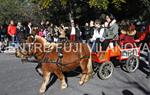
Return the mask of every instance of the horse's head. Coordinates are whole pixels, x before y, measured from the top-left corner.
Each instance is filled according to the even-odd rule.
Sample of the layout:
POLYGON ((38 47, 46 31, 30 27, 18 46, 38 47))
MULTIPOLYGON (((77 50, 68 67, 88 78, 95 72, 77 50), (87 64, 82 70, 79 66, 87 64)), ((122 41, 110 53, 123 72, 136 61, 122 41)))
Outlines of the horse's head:
POLYGON ((46 42, 47 41, 43 38, 39 36, 35 35, 29 35, 26 40, 24 44, 23 42, 17 50, 16 48, 16 57, 22 57, 20 58, 27 57, 31 57, 32 56, 41 54, 44 50, 44 46, 46 42))

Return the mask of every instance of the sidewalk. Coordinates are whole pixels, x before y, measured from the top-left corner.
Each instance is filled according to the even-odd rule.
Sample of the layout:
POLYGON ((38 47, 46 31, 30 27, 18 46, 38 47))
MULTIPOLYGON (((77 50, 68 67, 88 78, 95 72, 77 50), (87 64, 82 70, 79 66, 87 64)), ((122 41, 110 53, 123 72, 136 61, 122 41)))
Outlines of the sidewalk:
POLYGON ((6 53, 15 53, 15 47, 11 46, 6 47, 6 50, 3 52, 6 53))

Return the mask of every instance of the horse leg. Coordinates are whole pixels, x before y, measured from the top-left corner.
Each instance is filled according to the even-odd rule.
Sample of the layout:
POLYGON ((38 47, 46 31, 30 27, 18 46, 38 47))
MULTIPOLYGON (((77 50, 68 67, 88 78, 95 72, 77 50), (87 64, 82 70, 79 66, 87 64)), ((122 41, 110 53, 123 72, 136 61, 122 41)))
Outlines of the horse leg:
POLYGON ((43 79, 42 84, 39 91, 41 94, 45 93, 46 87, 49 82, 50 77, 51 73, 52 72, 47 71, 43 71, 43 79))
POLYGON ((92 65, 92 58, 90 54, 90 59, 89 57, 87 66, 88 70, 88 76, 91 77, 93 72, 92 65))
POLYGON ((58 78, 59 80, 60 78, 61 84, 61 89, 63 89, 67 88, 68 85, 67 85, 64 74, 62 72, 60 69, 58 69, 54 72, 55 74, 58 78))
POLYGON ((80 79, 79 84, 82 85, 89 80, 87 80, 88 76, 88 71, 87 64, 88 60, 87 59, 83 59, 82 61, 81 59, 80 66, 82 70, 82 74, 80 79))
POLYGON ((42 67, 41 69, 41 64, 38 64, 36 68, 35 69, 38 73, 38 74, 42 76, 43 74, 42 67))
POLYGON ((39 74, 42 75, 43 75, 43 73, 41 69, 42 68, 38 68, 36 69, 39 74))

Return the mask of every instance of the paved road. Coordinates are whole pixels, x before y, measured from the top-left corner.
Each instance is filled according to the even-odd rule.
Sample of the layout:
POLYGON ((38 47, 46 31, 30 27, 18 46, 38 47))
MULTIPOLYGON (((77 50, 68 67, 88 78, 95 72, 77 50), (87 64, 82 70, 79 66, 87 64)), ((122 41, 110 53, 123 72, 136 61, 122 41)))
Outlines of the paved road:
MULTIPOLYGON (((143 71, 147 69, 142 70, 138 70, 134 73, 129 74, 125 72, 118 67, 116 67, 113 74, 111 78, 107 80, 100 80, 95 74, 94 78, 89 81, 89 82, 82 86, 79 86, 78 83, 79 79, 78 76, 69 76, 68 74, 68 80, 69 86, 67 89, 63 90, 60 89, 60 81, 56 80, 54 84, 47 89, 46 95, 150 95, 150 78, 149 80, 145 78, 146 76, 145 72, 143 71)), ((35 70, 34 68, 36 67, 36 63, 22 64, 21 63, 20 59, 15 58, 15 56, 11 54, 2 54, 1 52, 0 57, 0 95, 39 95, 38 92, 39 86, 42 78, 41 78, 35 70)))

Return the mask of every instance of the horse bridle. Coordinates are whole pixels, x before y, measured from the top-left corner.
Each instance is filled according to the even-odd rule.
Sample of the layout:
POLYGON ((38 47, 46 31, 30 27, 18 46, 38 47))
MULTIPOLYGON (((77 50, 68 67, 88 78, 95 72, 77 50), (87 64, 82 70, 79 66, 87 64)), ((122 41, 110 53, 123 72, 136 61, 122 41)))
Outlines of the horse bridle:
MULTIPOLYGON (((23 56, 28 57, 29 57, 34 55, 33 51, 31 54, 29 51, 32 51, 34 47, 34 44, 36 40, 36 36, 32 35, 30 36, 33 36, 33 40, 31 44, 30 42, 30 47, 28 51, 25 46, 25 51, 28 53, 23 53, 22 50, 21 51, 19 47, 19 51, 23 56)), ((26 42, 26 44, 27 44, 27 43, 26 42)), ((29 44, 28 43, 28 45, 29 45, 29 44)))
MULTIPOLYGON (((33 42, 31 44, 30 51, 35 51, 33 50, 34 46, 34 45, 36 41, 36 35, 32 35, 33 37, 33 42)), ((43 52, 39 54, 34 53, 36 52, 29 53, 29 51, 27 55, 34 56, 34 57, 39 56, 40 56, 44 53, 43 52)), ((45 56, 48 54, 44 55, 45 56)))

